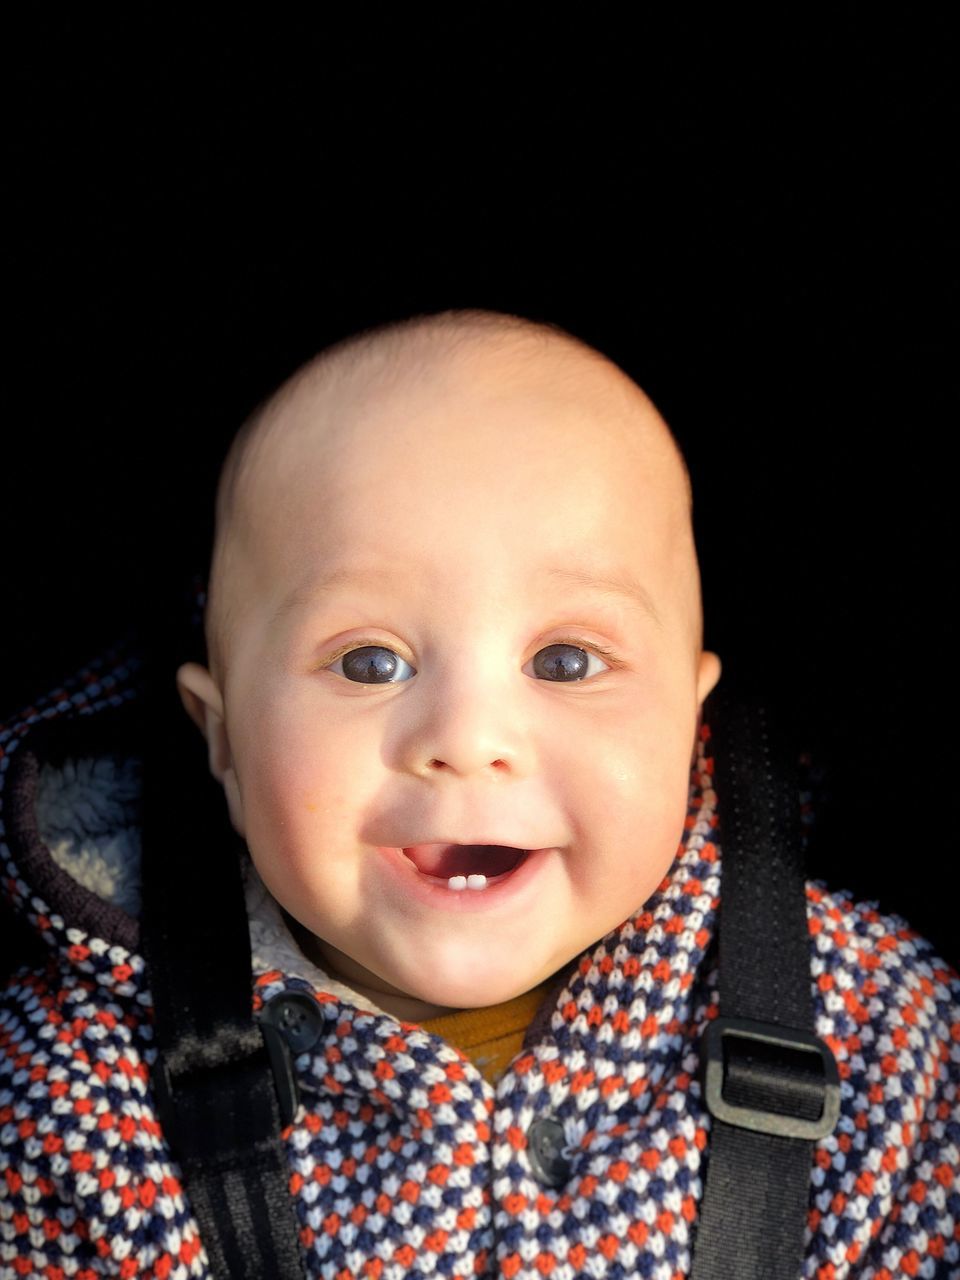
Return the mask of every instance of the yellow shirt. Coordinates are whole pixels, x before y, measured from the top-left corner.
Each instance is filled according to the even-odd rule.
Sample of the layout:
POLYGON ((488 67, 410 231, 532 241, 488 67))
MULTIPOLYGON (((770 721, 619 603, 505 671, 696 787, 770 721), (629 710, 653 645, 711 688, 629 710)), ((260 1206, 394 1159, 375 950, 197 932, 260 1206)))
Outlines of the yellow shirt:
POLYGON ((538 1010, 553 979, 548 979, 537 987, 501 1004, 477 1009, 457 1011, 424 1021, 421 1025, 428 1031, 443 1038, 470 1058, 489 1082, 494 1083, 521 1049, 525 1033, 538 1010))

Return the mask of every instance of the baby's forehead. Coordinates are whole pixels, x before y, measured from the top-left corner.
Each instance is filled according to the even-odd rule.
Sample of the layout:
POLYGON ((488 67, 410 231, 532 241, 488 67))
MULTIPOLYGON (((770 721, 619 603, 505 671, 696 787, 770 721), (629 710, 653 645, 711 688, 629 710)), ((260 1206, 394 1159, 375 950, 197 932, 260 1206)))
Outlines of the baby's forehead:
MULTIPOLYGON (((401 441, 406 461, 435 458, 447 451, 472 457, 502 483, 521 453, 537 447, 580 451, 580 465, 589 466, 605 442, 613 447, 616 469, 642 454, 644 468, 658 470, 683 509, 689 509, 689 484, 685 464, 669 429, 641 389, 614 364, 593 350, 548 334, 502 340, 486 337, 452 349, 421 344, 403 352, 368 351, 355 360, 308 366, 281 390, 261 416, 243 447, 242 482, 233 485, 232 497, 255 509, 258 501, 271 500, 309 473, 336 483, 337 475, 361 467, 401 441)), ((382 488, 407 482, 409 467, 377 475, 382 488)))

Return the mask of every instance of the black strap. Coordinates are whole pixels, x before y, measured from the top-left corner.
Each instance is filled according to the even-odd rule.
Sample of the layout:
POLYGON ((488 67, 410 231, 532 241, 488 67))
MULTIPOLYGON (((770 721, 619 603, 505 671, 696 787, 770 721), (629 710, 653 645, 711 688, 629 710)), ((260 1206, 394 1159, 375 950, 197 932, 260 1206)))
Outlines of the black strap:
POLYGON ((690 1280, 795 1280, 801 1273, 815 1139, 832 1131, 839 1113, 839 1081, 835 1062, 827 1046, 813 1036, 810 953, 800 832, 799 787, 793 762, 771 730, 767 712, 756 704, 715 696, 709 718, 715 742, 715 778, 723 850, 719 926, 719 1017, 709 1025, 701 1043, 701 1075, 706 1103, 713 1116, 706 1175, 690 1280))
POLYGON ((251 957, 241 878, 240 844, 227 819, 223 794, 207 770, 204 743, 179 704, 173 676, 174 666, 156 657, 148 693, 148 731, 145 755, 143 835, 143 942, 155 1012, 154 1033, 159 1056, 151 1074, 161 1123, 179 1166, 213 1274, 221 1280, 303 1280, 295 1203, 279 1131, 292 1118, 289 1095, 284 1099, 274 1072, 293 1078, 280 1036, 267 1041, 251 1010, 251 957))

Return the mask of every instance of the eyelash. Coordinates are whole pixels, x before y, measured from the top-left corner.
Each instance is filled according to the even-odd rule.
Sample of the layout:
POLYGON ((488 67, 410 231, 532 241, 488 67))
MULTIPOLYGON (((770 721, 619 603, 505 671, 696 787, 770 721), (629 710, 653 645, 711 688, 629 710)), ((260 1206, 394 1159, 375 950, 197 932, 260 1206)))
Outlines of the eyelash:
MULTIPOLYGON (((570 637, 561 637, 549 643, 558 645, 563 644, 572 646, 597 655, 614 668, 621 666, 621 662, 612 650, 598 644, 585 642, 578 638, 570 637)), ((326 659, 321 669, 326 670, 340 658, 354 650, 366 647, 384 648, 394 652, 389 645, 370 639, 352 641, 338 648, 326 659)))
POLYGON ((598 644, 585 642, 578 638, 562 637, 551 641, 551 645, 556 644, 566 644, 600 656, 612 666, 617 666, 621 665, 615 654, 610 650, 598 644))

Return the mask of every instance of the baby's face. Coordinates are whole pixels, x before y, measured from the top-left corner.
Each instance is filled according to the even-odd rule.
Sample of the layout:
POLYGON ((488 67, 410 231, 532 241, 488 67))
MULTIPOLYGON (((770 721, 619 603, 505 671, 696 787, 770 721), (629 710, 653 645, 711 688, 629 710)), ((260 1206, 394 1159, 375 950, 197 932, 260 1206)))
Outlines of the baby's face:
POLYGON ((217 772, 227 791, 232 816, 269 891, 310 936, 320 962, 399 1016, 422 1017, 441 1008, 489 1005, 528 990, 622 922, 647 899, 669 868, 682 835, 698 710, 720 667, 698 642, 698 584, 681 469, 653 409, 613 371, 564 350, 513 361, 482 349, 401 385, 365 393, 298 390, 250 480, 232 590, 237 600, 222 691, 181 668, 181 685, 206 701, 207 737, 221 736, 217 772))

